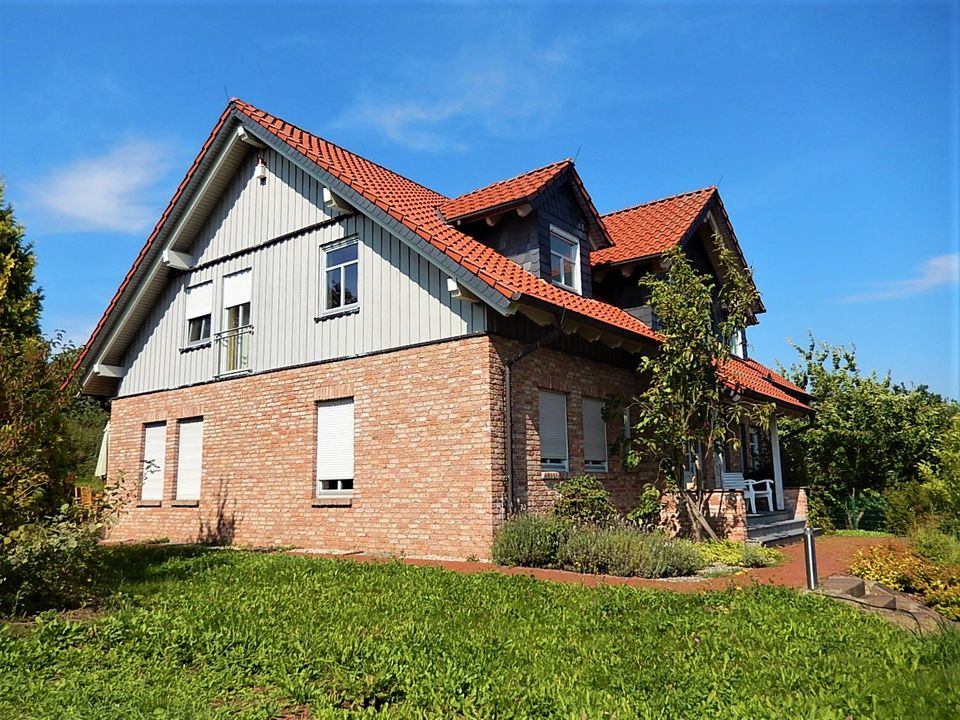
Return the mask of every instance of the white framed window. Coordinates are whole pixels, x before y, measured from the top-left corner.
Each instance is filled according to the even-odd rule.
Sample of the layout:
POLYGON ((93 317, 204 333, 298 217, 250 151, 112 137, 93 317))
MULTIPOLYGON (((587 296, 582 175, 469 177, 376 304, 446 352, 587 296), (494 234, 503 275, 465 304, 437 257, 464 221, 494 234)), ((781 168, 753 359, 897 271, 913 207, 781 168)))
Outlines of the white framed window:
POLYGON ((578 293, 580 292, 580 246, 578 238, 551 225, 550 232, 550 280, 555 284, 578 293))
POLYGON ((747 350, 746 333, 744 329, 741 329, 734 334, 730 342, 730 350, 733 355, 739 358, 745 359, 747 356, 747 350))
POLYGON ((208 281, 187 287, 186 294, 187 346, 209 343, 211 334, 212 300, 213 281, 208 281))
POLYGON ((539 390, 539 421, 541 456, 541 466, 542 470, 559 471, 567 471, 569 466, 568 459, 566 394, 543 390, 539 390))
POLYGON ((608 466, 606 425, 603 416, 604 401, 592 398, 583 398, 583 405, 584 464, 587 472, 607 472, 608 466))
POLYGON ((317 442, 316 497, 336 495, 347 496, 352 495, 354 484, 354 404, 353 398, 317 403, 317 442))
POLYGON ((321 314, 330 314, 354 309, 359 306, 359 243, 355 237, 346 241, 321 247, 322 293, 321 314))
POLYGON ((178 421, 178 458, 176 484, 176 500, 200 500, 203 445, 203 418, 192 418, 178 421))
POLYGON ((143 429, 143 444, 141 490, 141 499, 145 500, 158 501, 163 500, 165 465, 166 435, 166 422, 144 424, 143 429))
POLYGON ((246 269, 223 277, 224 330, 218 334, 220 359, 219 364, 221 374, 246 371, 250 369, 250 348, 252 337, 251 310, 252 286, 252 270, 246 269))

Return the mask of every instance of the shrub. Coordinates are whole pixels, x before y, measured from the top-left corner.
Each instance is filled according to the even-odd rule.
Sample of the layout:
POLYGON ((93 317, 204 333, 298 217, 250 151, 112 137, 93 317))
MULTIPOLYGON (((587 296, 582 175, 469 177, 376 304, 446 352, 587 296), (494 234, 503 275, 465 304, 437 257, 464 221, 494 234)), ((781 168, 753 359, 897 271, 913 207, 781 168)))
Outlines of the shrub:
POLYGON ((720 564, 739 567, 764 567, 776 564, 782 559, 783 555, 778 549, 749 545, 728 540, 723 540, 715 542, 701 543, 698 548, 703 559, 706 564, 720 564))
POLYGON ((558 564, 565 569, 586 573, 594 573, 651 578, 692 575, 705 565, 696 545, 688 541, 669 538, 661 533, 643 533, 628 527, 615 528, 580 528, 570 533, 558 550, 558 564))
POLYGON ((662 506, 662 498, 660 490, 656 486, 647 484, 641 493, 637 506, 627 515, 627 520, 641 530, 649 531, 655 528, 659 523, 662 506))
POLYGON ((947 618, 960 620, 960 566, 936 563, 907 548, 889 544, 859 550, 850 569, 851 573, 860 577, 879 582, 893 589, 922 595, 924 603, 935 608, 947 618))
POLYGON ((913 544, 917 553, 923 557, 936 563, 951 565, 960 565, 960 542, 956 537, 942 532, 934 528, 924 528, 916 532, 913 537, 913 544))
POLYGON ((898 535, 909 535, 920 529, 936 522, 935 516, 937 504, 937 499, 931 487, 925 483, 909 482, 887 491, 885 495, 888 505, 886 515, 886 529, 898 535))
POLYGON ((811 494, 808 499, 808 522, 810 526, 820 528, 823 532, 828 533, 835 531, 836 527, 832 519, 830 509, 822 496, 818 494, 811 494))
POLYGON ((568 524, 559 518, 547 515, 522 515, 510 519, 505 523, 495 537, 492 548, 492 558, 497 564, 531 567, 556 567, 558 547, 568 532, 568 524))
POLYGON ((613 524, 619 517, 619 513, 610 501, 609 493, 595 476, 581 475, 559 483, 558 490, 560 497, 552 509, 555 516, 579 524, 605 526, 613 524))
POLYGON ((64 505, 59 514, 40 523, 25 524, 4 536, 0 554, 0 613, 26 613, 49 608, 77 607, 93 599, 95 582, 99 569, 100 554, 97 544, 102 523, 80 516, 76 508, 64 505))

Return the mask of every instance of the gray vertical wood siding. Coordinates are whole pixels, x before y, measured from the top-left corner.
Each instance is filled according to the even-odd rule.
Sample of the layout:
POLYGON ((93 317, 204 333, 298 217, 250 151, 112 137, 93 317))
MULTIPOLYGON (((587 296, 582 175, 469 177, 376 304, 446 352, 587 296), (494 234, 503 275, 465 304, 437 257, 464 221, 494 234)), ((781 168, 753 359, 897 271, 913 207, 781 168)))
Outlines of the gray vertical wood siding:
POLYGON ((186 286, 213 280, 212 335, 224 329, 222 277, 249 267, 252 272, 251 322, 254 328, 250 351, 251 371, 256 372, 363 354, 485 331, 485 305, 450 299, 445 274, 371 219, 359 214, 339 216, 323 207, 321 185, 270 150, 250 154, 192 246, 199 269, 173 277, 125 354, 127 372, 117 393, 122 396, 189 385, 214 379, 217 371, 217 344, 186 350, 186 286), (360 309, 356 312, 320 319, 320 246, 352 235, 358 237, 360 309), (253 177, 257 157, 264 157, 271 171, 264 185, 253 177), (260 248, 263 243, 328 220, 330 224, 260 248))

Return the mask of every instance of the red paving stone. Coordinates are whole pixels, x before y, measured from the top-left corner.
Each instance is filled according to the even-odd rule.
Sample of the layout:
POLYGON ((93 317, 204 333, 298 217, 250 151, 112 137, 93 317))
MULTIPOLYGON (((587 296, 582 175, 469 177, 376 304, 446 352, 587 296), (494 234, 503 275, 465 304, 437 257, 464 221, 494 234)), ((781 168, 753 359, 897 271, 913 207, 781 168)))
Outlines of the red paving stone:
MULTIPOLYGON (((439 567, 456 572, 471 573, 495 572, 506 575, 520 575, 553 582, 572 583, 588 586, 609 585, 624 585, 682 592, 696 592, 725 589, 732 586, 744 586, 756 583, 801 588, 806 588, 806 579, 803 542, 797 542, 780 548, 785 554, 784 562, 774 567, 743 570, 731 575, 699 579, 655 580, 599 575, 587 575, 566 571, 499 566, 492 563, 401 558, 402 562, 412 565, 439 567)), ((857 550, 865 547, 900 542, 893 538, 824 536, 817 538, 816 545, 819 579, 824 579, 830 576, 846 572, 857 550)), ((359 554, 332 556, 362 562, 385 562, 388 558, 359 554)), ((291 554, 305 554, 295 551, 291 554)))

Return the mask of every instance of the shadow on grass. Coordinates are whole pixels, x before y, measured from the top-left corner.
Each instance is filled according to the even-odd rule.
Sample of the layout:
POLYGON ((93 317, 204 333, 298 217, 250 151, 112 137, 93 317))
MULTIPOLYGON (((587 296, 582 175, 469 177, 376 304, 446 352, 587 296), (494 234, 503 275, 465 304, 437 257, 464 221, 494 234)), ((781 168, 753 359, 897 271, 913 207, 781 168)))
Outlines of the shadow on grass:
POLYGON ((214 550, 199 544, 133 544, 131 545, 103 546, 103 563, 99 593, 106 598, 125 586, 149 583, 157 583, 174 580, 183 580, 214 567, 229 564, 230 558, 228 552, 214 550), (185 562, 203 557, 203 562, 185 562))

